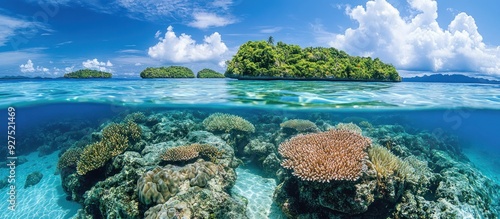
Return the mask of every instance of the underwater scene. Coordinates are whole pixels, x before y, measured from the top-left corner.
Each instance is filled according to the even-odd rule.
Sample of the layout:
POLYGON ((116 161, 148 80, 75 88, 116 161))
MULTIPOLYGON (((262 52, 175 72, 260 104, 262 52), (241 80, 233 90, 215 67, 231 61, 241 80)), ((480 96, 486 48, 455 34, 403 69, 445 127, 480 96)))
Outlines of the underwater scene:
POLYGON ((2 148, 0 152, 0 207, 3 211, 0 218, 42 218, 53 219, 76 218, 269 218, 273 219, 296 218, 498 218, 500 211, 500 84, 483 84, 299 81, 245 81, 229 79, 77 79, 73 80, 57 79, 31 80, 0 80, 0 136, 2 148))

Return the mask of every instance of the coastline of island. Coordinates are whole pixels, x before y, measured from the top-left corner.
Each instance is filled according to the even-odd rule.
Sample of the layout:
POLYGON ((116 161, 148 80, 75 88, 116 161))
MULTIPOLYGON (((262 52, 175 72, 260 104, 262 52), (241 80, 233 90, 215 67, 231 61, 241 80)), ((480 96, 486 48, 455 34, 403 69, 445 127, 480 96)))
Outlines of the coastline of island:
POLYGON ((242 45, 232 59, 226 62, 227 68, 225 77, 243 80, 303 80, 326 81, 366 81, 401 82, 401 77, 393 65, 384 63, 378 58, 351 56, 344 52, 332 47, 328 48, 322 47, 310 47, 302 48, 296 45, 279 42, 275 45, 272 36, 266 41, 249 41, 242 45))

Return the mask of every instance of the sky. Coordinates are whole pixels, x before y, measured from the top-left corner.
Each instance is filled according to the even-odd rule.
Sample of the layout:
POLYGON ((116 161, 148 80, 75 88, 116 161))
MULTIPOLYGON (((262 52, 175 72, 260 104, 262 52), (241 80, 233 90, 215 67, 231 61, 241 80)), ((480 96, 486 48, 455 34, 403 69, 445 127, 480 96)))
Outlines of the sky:
POLYGON ((116 77, 138 77, 140 72, 147 67, 178 65, 189 67, 195 72, 207 67, 220 72, 225 72, 225 61, 231 59, 241 44, 251 40, 267 40, 270 35, 277 41, 308 47, 308 46, 335 47, 351 55, 376 57, 395 66, 403 77, 428 73, 458 73, 500 80, 500 27, 497 23, 500 18, 500 1, 440 0, 410 0, 406 1, 388 0, 353 0, 349 1, 319 0, 314 1, 294 0, 214 0, 210 1, 166 0, 1 0, 0 5, 0 76, 13 75, 52 77, 61 77, 66 73, 80 69, 87 68, 111 72, 116 77))

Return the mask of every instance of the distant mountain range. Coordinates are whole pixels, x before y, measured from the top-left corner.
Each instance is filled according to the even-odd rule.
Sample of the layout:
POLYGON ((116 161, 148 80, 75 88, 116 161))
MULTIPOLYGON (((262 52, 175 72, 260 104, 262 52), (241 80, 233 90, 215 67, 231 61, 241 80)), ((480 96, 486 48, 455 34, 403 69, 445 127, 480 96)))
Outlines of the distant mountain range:
POLYGON ((430 82, 451 83, 474 83, 495 84, 500 84, 500 81, 495 80, 491 80, 480 78, 471 77, 459 74, 449 74, 451 75, 445 74, 434 74, 432 75, 420 76, 408 78, 403 78, 402 81, 405 82, 430 82))
POLYGON ((55 78, 45 77, 34 77, 18 76, 2 76, 4 77, 0 77, 0 79, 53 79, 55 78))

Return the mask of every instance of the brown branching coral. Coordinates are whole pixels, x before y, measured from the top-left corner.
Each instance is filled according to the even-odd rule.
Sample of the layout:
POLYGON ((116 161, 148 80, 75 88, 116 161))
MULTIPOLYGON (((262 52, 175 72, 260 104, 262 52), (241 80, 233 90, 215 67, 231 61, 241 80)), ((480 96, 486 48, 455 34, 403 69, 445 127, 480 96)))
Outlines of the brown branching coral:
POLYGON ((119 124, 113 123, 107 126, 102 132, 102 137, 101 141, 89 145, 84 148, 79 160, 77 163, 77 173, 80 175, 84 175, 88 172, 102 167, 108 160, 124 152, 129 145, 129 141, 136 141, 140 138, 142 130, 136 123, 129 121, 128 122, 119 124))
POLYGON ((169 161, 186 161, 201 156, 199 155, 208 157, 212 160, 214 160, 222 154, 216 147, 206 144, 199 144, 195 143, 195 144, 188 145, 167 149, 161 156, 162 160, 169 161))
POLYGON ((303 135, 299 135, 285 142, 280 145, 278 151, 285 159, 281 164, 284 168, 293 169, 293 174, 301 179, 306 181, 327 182, 335 180, 344 180, 353 181, 358 179, 364 167, 364 162, 367 157, 366 149, 371 145, 371 140, 356 133, 350 131, 334 129, 326 132, 303 135))
POLYGON ((280 127, 284 129, 293 129, 299 132, 316 132, 319 130, 315 123, 312 122, 308 120, 297 119, 293 119, 284 122, 280 124, 280 127))
POLYGON ((68 167, 72 167, 76 166, 77 163, 80 158, 81 152, 82 154, 82 149, 80 148, 71 148, 67 150, 66 150, 61 156, 58 161, 57 167, 60 171, 61 170, 68 167))

